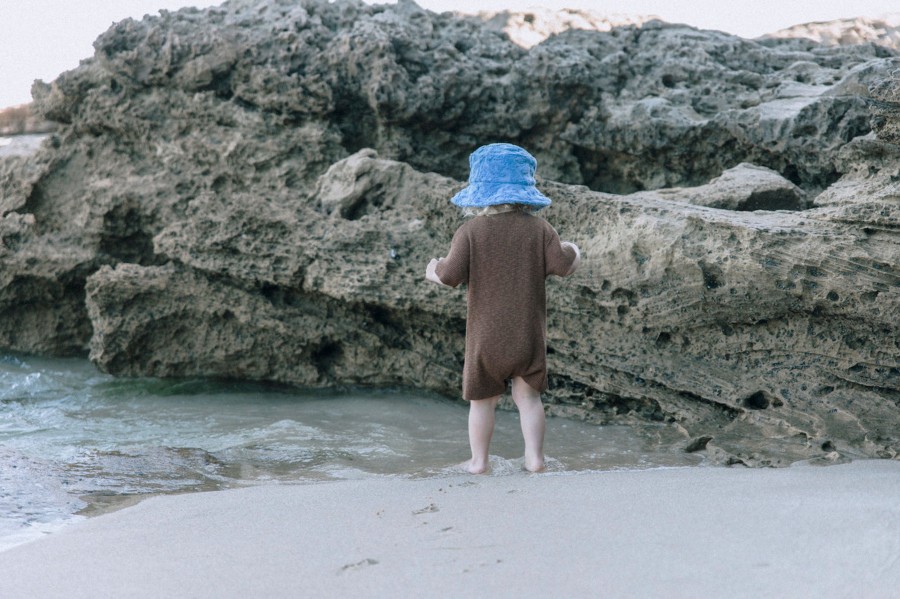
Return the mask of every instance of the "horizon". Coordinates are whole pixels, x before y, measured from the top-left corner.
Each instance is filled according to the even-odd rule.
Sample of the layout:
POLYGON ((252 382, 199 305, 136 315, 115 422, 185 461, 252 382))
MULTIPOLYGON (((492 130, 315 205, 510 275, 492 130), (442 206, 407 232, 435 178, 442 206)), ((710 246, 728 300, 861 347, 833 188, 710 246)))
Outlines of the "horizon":
MULTIPOLYGON (((93 55, 92 42, 114 23, 129 18, 139 19, 166 10, 174 11, 186 7, 208 8, 223 3, 218 0, 94 0, 90 11, 85 11, 69 0, 7 0, 0 8, 0 19, 4 34, 0 36, 0 73, 3 83, 0 93, 0 109, 29 103, 31 85, 36 78, 50 83, 63 72, 76 68, 80 61, 93 55), (44 43, 49 39, 55 40, 53 44, 44 43)), ((857 0, 848 10, 846 2, 803 0, 787 3, 768 0, 729 7, 728 11, 722 11, 715 0, 609 0, 602 2, 585 0, 417 0, 417 5, 434 12, 456 11, 466 13, 503 11, 521 12, 536 8, 554 10, 588 10, 597 14, 639 16, 655 16, 670 23, 682 23, 702 29, 720 30, 749 39, 800 24, 859 18, 876 19, 900 14, 900 6, 884 0, 857 0)), ((364 0, 368 4, 392 4, 396 3, 364 0)))

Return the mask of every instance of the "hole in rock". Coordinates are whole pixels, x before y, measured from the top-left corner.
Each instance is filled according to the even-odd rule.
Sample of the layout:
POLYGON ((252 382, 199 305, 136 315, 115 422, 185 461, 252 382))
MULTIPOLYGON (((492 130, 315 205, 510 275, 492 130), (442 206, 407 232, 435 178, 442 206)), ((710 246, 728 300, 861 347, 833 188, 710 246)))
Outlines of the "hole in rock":
POLYGON ((799 170, 794 164, 788 164, 782 169, 781 173, 783 177, 784 177, 794 184, 799 186, 802 180, 799 170))
POLYGON ((331 373, 333 367, 341 358, 343 354, 342 347, 337 342, 326 341, 312 351, 310 358, 312 365, 321 373, 331 373))
POLYGON ((776 280, 776 288, 783 290, 788 290, 796 288, 796 284, 791 281, 787 280, 776 280))
POLYGON ((826 275, 826 272, 822 270, 815 266, 806 266, 806 275, 814 277, 822 277, 826 275))
POLYGON ((707 289, 714 289, 722 287, 725 284, 723 271, 717 266, 701 260, 697 263, 701 270, 704 284, 707 289))
POLYGON ((343 96, 335 99, 335 108, 331 115, 331 121, 336 124, 342 135, 342 145, 351 155, 364 148, 374 148, 378 147, 376 136, 379 128, 376 116, 369 106, 368 101, 364 98, 357 96, 343 96))
POLYGON ((342 208, 340 212, 342 219, 353 221, 358 220, 364 216, 373 212, 373 210, 382 208, 384 201, 384 190, 382 186, 378 185, 374 185, 365 192, 364 196, 345 208, 342 208))
POLYGON ((611 297, 613 300, 622 301, 626 301, 631 306, 637 305, 636 294, 631 290, 623 288, 617 288, 612 292, 611 297))
POLYGON ((646 396, 636 397, 629 397, 605 393, 585 384, 563 375, 551 375, 549 379, 549 386, 552 391, 554 403, 574 405, 582 405, 586 398, 590 398, 592 411, 604 416, 611 420, 617 416, 634 415, 649 421, 658 422, 665 420, 665 414, 660 405, 657 401, 646 396))
POLYGON ((632 257, 639 267, 643 266, 646 262, 647 263, 650 259, 648 255, 650 253, 636 245, 632 247, 631 252, 632 257))
POLYGON ((302 292, 289 288, 284 287, 271 283, 262 283, 258 288, 261 295, 267 299, 274 307, 291 307, 308 306, 308 301, 302 292))
POLYGON ((103 253, 121 262, 149 265, 160 263, 154 253, 153 244, 153 233, 149 230, 144 218, 137 208, 127 205, 121 205, 115 207, 105 214, 103 218, 103 230, 100 237, 99 250, 103 253))
MULTIPOLYGON (((577 162, 581 183, 595 191, 624 195, 645 190, 644 185, 631 177, 628 173, 630 163, 634 162, 636 159, 623 153, 594 151, 580 146, 573 146, 572 151, 574 157, 577 162)), ((579 183, 576 181, 561 181, 565 183, 579 183)))
POLYGON ((782 210, 798 211, 806 208, 806 205, 802 198, 796 194, 788 190, 767 190, 753 193, 744 201, 737 206, 735 210, 742 211, 750 211, 763 210, 767 211, 782 210))
POLYGON ((469 41, 463 38, 456 40, 453 44, 457 51, 463 54, 467 53, 471 49, 472 45, 469 41))
POLYGON ((772 403, 768 395, 763 391, 758 391, 743 399, 742 405, 747 408, 757 410, 762 410, 768 408, 772 403))
POLYGON ((229 70, 227 73, 221 74, 215 77, 205 89, 213 91, 215 95, 219 98, 227 101, 234 97, 234 93, 232 83, 232 71, 229 70))
POLYGON ((844 344, 849 348, 853 350, 858 350, 866 347, 867 343, 867 339, 864 337, 851 334, 848 334, 843 337, 844 344))
MULTIPOLYGON (((39 213, 46 200, 42 185, 39 181, 34 184, 28 197, 27 198, 25 203, 17 212, 24 214, 28 213, 35 214, 39 213)), ((35 227, 36 233, 39 229, 35 227)))
POLYGON ((210 189, 217 194, 228 193, 245 189, 245 185, 244 184, 228 175, 221 174, 215 177, 210 185, 210 189))
POLYGON ((813 391, 813 395, 817 397, 822 397, 829 394, 833 392, 835 388, 829 385, 819 387, 813 391))
POLYGON ((407 329, 410 325, 410 314, 402 315, 388 308, 374 304, 365 304, 365 309, 382 343, 390 347, 409 350, 411 346, 407 334, 407 329))

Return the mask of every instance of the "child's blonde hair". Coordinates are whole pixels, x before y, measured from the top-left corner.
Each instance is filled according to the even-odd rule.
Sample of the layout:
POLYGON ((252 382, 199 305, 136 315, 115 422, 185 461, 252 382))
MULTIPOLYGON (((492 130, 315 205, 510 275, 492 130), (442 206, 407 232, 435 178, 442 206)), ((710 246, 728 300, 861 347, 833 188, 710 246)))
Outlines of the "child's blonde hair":
POLYGON ((536 211, 533 206, 516 203, 509 203, 507 204, 500 204, 481 207, 469 207, 463 208, 463 217, 469 217, 498 214, 511 211, 516 210, 530 214, 534 214, 536 211))

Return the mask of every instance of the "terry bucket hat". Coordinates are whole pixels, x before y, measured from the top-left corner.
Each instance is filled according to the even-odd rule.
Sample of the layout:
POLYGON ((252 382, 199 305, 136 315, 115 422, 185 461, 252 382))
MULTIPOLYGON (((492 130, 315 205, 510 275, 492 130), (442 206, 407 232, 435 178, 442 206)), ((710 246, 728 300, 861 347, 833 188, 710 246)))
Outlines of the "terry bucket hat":
POLYGON ((469 156, 470 169, 469 184, 451 199, 452 203, 463 208, 478 208, 502 204, 524 204, 539 210, 551 204, 551 200, 536 189, 534 175, 536 168, 536 159, 521 147, 506 143, 493 143, 479 148, 469 156))

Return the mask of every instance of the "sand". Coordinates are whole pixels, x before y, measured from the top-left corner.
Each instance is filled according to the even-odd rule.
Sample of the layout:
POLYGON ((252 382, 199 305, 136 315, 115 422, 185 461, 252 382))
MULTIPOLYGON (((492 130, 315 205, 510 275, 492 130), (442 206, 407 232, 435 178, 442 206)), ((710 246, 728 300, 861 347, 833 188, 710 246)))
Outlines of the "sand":
POLYGON ((224 491, 152 498, 121 511, 82 521, 44 538, 0 553, 0 597, 408 597, 896 597, 900 596, 900 461, 883 460, 824 467, 801 465, 783 469, 689 468, 542 475, 464 476, 422 480, 374 479, 299 485, 271 485, 224 491))

